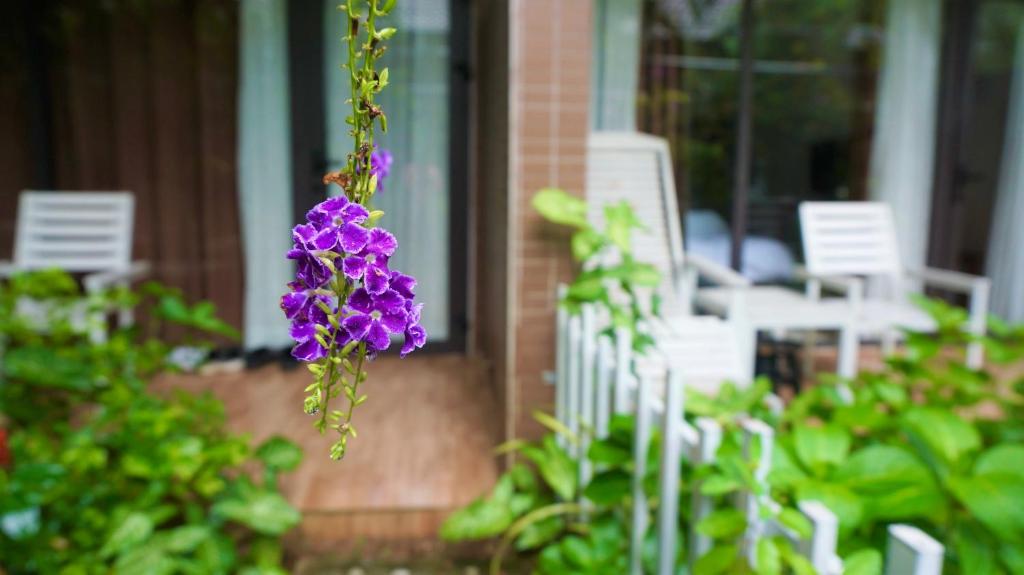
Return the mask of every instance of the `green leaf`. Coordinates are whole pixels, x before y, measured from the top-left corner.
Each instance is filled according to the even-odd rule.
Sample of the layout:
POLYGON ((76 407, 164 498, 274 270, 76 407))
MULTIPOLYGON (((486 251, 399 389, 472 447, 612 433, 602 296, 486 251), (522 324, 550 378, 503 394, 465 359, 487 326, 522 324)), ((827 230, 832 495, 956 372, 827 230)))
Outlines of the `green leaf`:
POLYGON ((185 525, 163 533, 163 547, 169 551, 176 553, 186 553, 191 552, 196 549, 199 545, 211 535, 210 527, 202 525, 185 525))
POLYGON ((623 253, 627 254, 631 252, 631 233, 634 228, 641 228, 642 226, 628 202, 623 201, 618 203, 605 206, 604 213, 605 213, 606 233, 611 242, 617 246, 623 253))
POLYGON ((1020 510, 1024 509, 1024 478, 1018 475, 1000 472, 983 474, 970 477, 951 477, 947 483, 959 501, 965 505, 975 517, 1002 539, 1010 541, 1024 541, 1024 514, 1020 510))
POLYGON ((737 491, 743 488, 743 484, 735 478, 719 474, 713 474, 703 481, 700 486, 700 491, 703 495, 714 496, 718 496, 737 491))
POLYGON ((804 425, 797 425, 794 430, 794 446, 797 456, 804 465, 819 477, 823 477, 829 467, 840 464, 846 457, 849 450, 851 439, 849 433, 838 426, 830 425, 815 427, 804 425))
POLYGON ((588 457, 592 462, 597 463, 615 466, 624 465, 631 461, 632 455, 628 449, 609 440, 598 440, 591 444, 588 450, 588 457))
POLYGON ((930 471, 920 460, 908 451, 894 446, 877 445, 865 448, 856 452, 832 474, 831 480, 843 485, 864 498, 868 514, 876 518, 892 520, 931 516, 945 505, 944 496, 930 471))
POLYGON ((449 541, 459 541, 485 539, 499 535, 509 527, 514 519, 507 501, 502 501, 489 498, 482 498, 455 512, 446 519, 440 530, 440 534, 443 539, 449 541))
POLYGON ((981 453, 975 463, 974 473, 978 475, 993 473, 1002 473, 1018 475, 1024 478, 1024 445, 1018 444, 1003 444, 997 445, 981 453))
POLYGON ((589 227, 587 219, 587 206, 584 200, 570 195, 562 190, 554 188, 545 188, 538 191, 533 197, 531 202, 534 208, 546 219, 554 223, 581 228, 589 227))
POLYGON ((301 463, 302 457, 302 450, 298 445, 280 436, 274 436, 269 439, 259 446, 256 451, 256 455, 267 467, 277 471, 290 471, 295 469, 301 463))
POLYGON ((782 571, 782 565, 781 554, 774 539, 762 538, 757 542, 756 553, 756 573, 759 575, 779 575, 782 571))
POLYGON ((557 537, 565 528, 565 522, 561 517, 553 516, 530 524, 525 527, 520 535, 516 540, 515 547, 518 551, 523 551, 537 548, 548 543, 557 537))
POLYGON ((880 552, 874 549, 862 549, 851 554, 845 557, 843 561, 843 575, 882 575, 882 556, 880 552))
POLYGON ((562 554, 570 564, 579 567, 588 567, 593 564, 593 551, 586 541, 580 537, 571 535, 563 539, 560 545, 562 554))
POLYGON ((773 487, 782 488, 786 488, 791 487, 807 479, 807 475, 794 460, 789 451, 776 441, 773 446, 773 456, 771 469, 768 476, 769 482, 773 487))
POLYGON ((953 543, 957 554, 959 566, 962 573, 973 575, 996 575, 997 548, 991 536, 977 523, 970 520, 956 524, 953 543))
POLYGON ((799 502, 810 501, 819 501, 836 514, 842 530, 847 531, 856 527, 861 523, 864 513, 864 505, 862 499, 845 486, 824 481, 810 480, 801 484, 797 490, 797 498, 799 502))
POLYGON ((567 501, 572 499, 576 489, 576 464, 556 442, 554 435, 546 435, 542 441, 542 447, 530 446, 522 448, 522 453, 536 465, 543 479, 560 498, 567 501))
POLYGON ((700 521, 696 527, 697 532, 703 535, 717 539, 733 537, 739 535, 746 527, 746 520, 742 512, 736 509, 730 508, 716 510, 700 521))
POLYGON ((1002 562, 1012 574, 1020 574, 1024 573, 1024 546, 1012 545, 1001 545, 999 548, 999 557, 1002 562))
POLYGON ((278 492, 267 490, 253 490, 240 496, 217 502, 211 510, 217 515, 244 525, 260 533, 268 535, 281 535, 299 523, 301 516, 278 492))
POLYGON ((604 284, 604 280, 602 276, 596 273, 584 273, 577 276, 575 280, 569 285, 566 296, 570 299, 579 302, 594 302, 603 299, 607 292, 604 284))
POLYGON ((917 438, 927 447, 929 452, 949 465, 954 465, 964 456, 978 449, 981 444, 981 438, 975 427, 950 411, 937 408, 924 407, 911 409, 904 415, 903 420, 908 432, 912 437, 917 438))
POLYGON ((611 505, 623 500, 631 493, 631 475, 623 470, 614 469, 598 473, 584 489, 585 498, 599 505, 611 505))
POLYGON ((704 555, 698 559, 694 567, 694 575, 715 575, 726 572, 738 557, 738 549, 736 545, 730 544, 725 545, 716 545, 704 555))
POLYGON ((127 515, 110 534, 100 551, 100 556, 106 558, 120 554, 129 549, 139 545, 149 538, 155 526, 152 520, 144 513, 134 512, 127 515))
POLYGON ((571 248, 573 256, 577 261, 583 262, 588 260, 598 252, 605 244, 605 238, 591 228, 584 228, 574 233, 571 239, 571 248))
POLYGON ((802 539, 809 539, 813 533, 813 527, 811 523, 803 513, 796 509, 790 508, 783 508, 778 515, 778 520, 783 526, 787 527, 797 534, 802 539))

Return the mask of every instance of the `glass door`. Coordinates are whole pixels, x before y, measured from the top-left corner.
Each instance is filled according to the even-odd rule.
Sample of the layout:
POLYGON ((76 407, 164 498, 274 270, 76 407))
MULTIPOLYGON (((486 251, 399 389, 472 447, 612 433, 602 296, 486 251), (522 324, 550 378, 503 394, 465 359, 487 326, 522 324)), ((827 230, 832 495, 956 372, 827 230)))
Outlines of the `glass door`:
MULTIPOLYGON (((388 118, 388 133, 376 137, 377 148, 389 151, 394 159, 390 173, 374 200, 374 208, 385 211, 388 229, 394 232, 401 246, 391 261, 393 267, 418 278, 417 297, 426 304, 422 321, 436 350, 438 341, 461 346, 466 300, 460 294, 465 283, 465 217, 452 218, 466 213, 465 194, 465 138, 457 135, 465 123, 453 117, 453 105, 462 98, 463 76, 453 73, 462 38, 454 32, 459 23, 462 3, 449 0, 418 0, 398 3, 387 24, 398 29, 381 63, 390 70, 389 86, 378 99, 388 118)), ((345 119, 351 112, 347 71, 342 69, 343 58, 347 58, 342 13, 337 10, 338 0, 323 0, 323 81, 326 136, 325 152, 327 169, 338 169, 352 148, 345 119)))

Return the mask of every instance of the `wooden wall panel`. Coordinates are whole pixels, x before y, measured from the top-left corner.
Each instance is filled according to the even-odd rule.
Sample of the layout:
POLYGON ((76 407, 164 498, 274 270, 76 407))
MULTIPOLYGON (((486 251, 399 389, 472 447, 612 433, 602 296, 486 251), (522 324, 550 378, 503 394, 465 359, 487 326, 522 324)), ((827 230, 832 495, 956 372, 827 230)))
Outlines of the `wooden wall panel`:
MULTIPOLYGON (((50 180, 56 188, 66 190, 125 189, 137 195, 134 257, 153 262, 156 279, 182 290, 189 300, 212 299, 228 323, 242 328, 243 271, 238 210, 236 153, 238 64, 238 2, 233 0, 145 0, 98 2, 90 0, 55 0, 31 6, 44 6, 45 14, 34 24, 53 53, 48 65, 52 151, 50 180)), ((0 94, 0 152, 7 151, 0 160, 0 259, 10 257, 17 193, 29 185, 37 159, 28 154, 28 128, 23 126, 25 90, 17 88, 19 75, 8 82, 6 65, 0 94)), ((15 64, 29 61, 23 42, 5 40, 0 45, 15 64)))

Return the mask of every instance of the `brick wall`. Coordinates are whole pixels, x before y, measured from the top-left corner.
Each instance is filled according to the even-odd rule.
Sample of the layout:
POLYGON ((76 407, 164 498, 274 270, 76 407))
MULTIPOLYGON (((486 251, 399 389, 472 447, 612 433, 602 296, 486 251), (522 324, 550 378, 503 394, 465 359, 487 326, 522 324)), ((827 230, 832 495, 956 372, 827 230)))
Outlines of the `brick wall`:
POLYGON ((535 408, 553 411, 553 387, 543 381, 543 371, 554 369, 555 291, 558 283, 571 278, 573 265, 569 252, 567 231, 545 223, 529 205, 534 193, 543 187, 556 186, 576 195, 583 196, 590 83, 592 16, 592 0, 510 0, 511 44, 509 84, 510 128, 510 193, 509 210, 511 259, 509 263, 511 339, 506 379, 513 383, 506 388, 506 434, 513 437, 535 436, 541 431, 530 415, 535 408))

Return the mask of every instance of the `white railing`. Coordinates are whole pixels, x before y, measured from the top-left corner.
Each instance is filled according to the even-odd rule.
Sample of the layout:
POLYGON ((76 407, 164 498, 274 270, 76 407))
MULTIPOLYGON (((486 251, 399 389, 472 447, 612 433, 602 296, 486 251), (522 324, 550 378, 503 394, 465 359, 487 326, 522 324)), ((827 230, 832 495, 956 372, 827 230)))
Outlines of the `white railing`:
MULTIPOLYGON (((632 414, 635 418, 630 574, 642 575, 641 550, 650 519, 642 479, 646 473, 648 447, 656 424, 662 429, 662 450, 659 465, 659 504, 656 510, 657 546, 657 575, 673 575, 679 526, 680 462, 684 457, 695 466, 713 463, 724 432, 715 419, 699 418, 692 424, 683 418, 685 383, 678 369, 669 368, 665 374, 645 372, 636 365, 628 329, 616 329, 614 341, 600 332, 595 308, 585 305, 579 315, 571 315, 560 307, 557 317, 556 415, 580 440, 574 443, 562 441, 562 445, 580 462, 578 470, 580 493, 594 473, 586 455, 592 438, 606 438, 612 414, 632 414)), ((839 575, 844 568, 837 554, 838 518, 825 506, 816 502, 800 502, 799 509, 813 527, 810 539, 803 539, 776 520, 761 518, 761 506, 777 506, 769 498, 766 479, 770 470, 774 430, 761 420, 747 419, 742 421, 745 454, 752 456, 755 443, 760 443, 760 454, 754 472, 755 480, 766 486, 761 495, 742 490, 734 503, 746 516, 747 528, 741 539, 741 550, 753 567, 756 562, 756 548, 760 538, 784 535, 821 575, 839 575)), ((921 531, 907 525, 891 525, 885 569, 886 575, 940 575, 945 547, 921 531)), ((714 510, 714 498, 702 494, 699 484, 693 486, 691 523, 688 527, 688 560, 691 571, 696 561, 713 547, 712 539, 697 532, 696 525, 714 510)))

